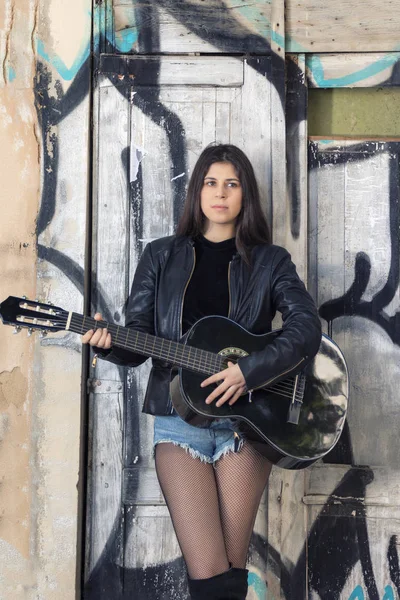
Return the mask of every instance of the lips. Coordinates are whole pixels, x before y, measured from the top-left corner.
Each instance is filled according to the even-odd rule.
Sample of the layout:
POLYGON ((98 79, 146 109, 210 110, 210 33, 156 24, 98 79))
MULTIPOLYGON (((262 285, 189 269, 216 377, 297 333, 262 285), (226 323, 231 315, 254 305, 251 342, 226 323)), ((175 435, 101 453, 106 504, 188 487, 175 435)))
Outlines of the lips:
POLYGON ((215 209, 219 209, 224 210, 228 209, 228 207, 224 205, 212 205, 211 208, 215 209))

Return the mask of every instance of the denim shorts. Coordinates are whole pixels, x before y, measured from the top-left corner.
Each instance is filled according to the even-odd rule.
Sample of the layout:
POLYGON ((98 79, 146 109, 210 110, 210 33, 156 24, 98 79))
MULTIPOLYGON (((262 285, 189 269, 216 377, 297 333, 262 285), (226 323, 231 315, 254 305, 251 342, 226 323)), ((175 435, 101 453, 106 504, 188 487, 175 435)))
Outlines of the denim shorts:
POLYGON ((216 419, 210 422, 209 427, 196 427, 187 423, 175 412, 168 416, 156 416, 154 420, 154 449, 157 444, 164 443, 172 443, 183 448, 195 458, 199 458, 202 462, 214 463, 226 453, 239 451, 243 443, 243 437, 237 433, 238 429, 237 423, 234 419, 226 418, 216 419))

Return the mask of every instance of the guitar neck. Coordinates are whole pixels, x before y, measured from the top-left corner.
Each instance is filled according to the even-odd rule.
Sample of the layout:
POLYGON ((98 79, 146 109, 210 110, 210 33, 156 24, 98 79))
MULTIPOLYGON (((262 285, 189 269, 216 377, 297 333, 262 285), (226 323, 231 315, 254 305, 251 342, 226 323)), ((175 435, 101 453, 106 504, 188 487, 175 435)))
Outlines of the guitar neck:
POLYGON ((176 366, 185 368, 189 370, 210 375, 221 371, 224 367, 224 360, 217 354, 145 333, 130 328, 108 323, 104 321, 96 321, 96 319, 71 312, 65 329, 82 335, 92 329, 107 328, 112 338, 112 344, 123 349, 149 357, 160 359, 176 366))

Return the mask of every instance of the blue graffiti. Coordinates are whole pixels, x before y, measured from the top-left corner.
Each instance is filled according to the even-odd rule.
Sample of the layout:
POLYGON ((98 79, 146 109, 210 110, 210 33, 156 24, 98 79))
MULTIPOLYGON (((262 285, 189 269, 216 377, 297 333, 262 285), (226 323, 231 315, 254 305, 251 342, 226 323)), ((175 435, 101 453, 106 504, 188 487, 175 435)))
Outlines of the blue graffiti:
POLYGON ((349 598, 349 600, 365 600, 365 598, 363 590, 361 586, 359 584, 353 591, 349 598))
MULTIPOLYGON (((255 593, 258 600, 267 600, 267 588, 264 580, 254 572, 249 572, 248 577, 248 581, 249 587, 252 587, 255 593)), ((268 594, 268 600, 272 600, 272 599, 268 594)))
MULTIPOLYGON (((353 591, 348 600, 365 600, 365 596, 362 588, 359 584, 353 591)), ((396 598, 393 589, 391 585, 387 585, 385 588, 384 593, 382 600, 396 600, 396 598)))
POLYGON ((13 82, 14 81, 16 77, 16 73, 13 67, 8 65, 7 76, 9 82, 13 82))
POLYGON ((321 60, 318 55, 307 57, 306 64, 318 88, 319 87, 328 88, 349 86, 373 76, 393 66, 399 61, 400 55, 398 52, 393 52, 386 55, 372 64, 355 72, 339 78, 325 79, 324 68, 321 60))
POLYGON ((127 28, 123 30, 116 32, 115 44, 119 52, 124 53, 131 51, 134 45, 138 39, 138 34, 137 30, 131 27, 132 28, 127 28))
POLYGON ((395 600, 395 597, 393 589, 391 585, 387 585, 385 588, 385 593, 383 599, 384 600, 395 600))
MULTIPOLYGON (((317 87, 331 88, 348 86, 369 78, 395 65, 399 60, 399 52, 395 51, 387 54, 372 64, 355 72, 339 78, 326 79, 322 62, 319 56, 315 55, 307 58, 307 66, 317 87)), ((101 23, 113 23, 110 4, 104 5, 100 4, 97 8, 98 14, 95 20, 94 42, 96 46, 101 36, 105 36, 108 41, 114 45, 119 52, 124 53, 131 51, 138 38, 138 30, 135 24, 117 32, 113 40, 114 32, 108 31, 100 31, 101 23)), ((237 9, 243 16, 253 23, 261 24, 258 29, 259 36, 269 38, 283 48, 287 45, 291 51, 302 52, 306 50, 289 36, 282 35, 275 31, 272 31, 269 20, 261 13, 253 8, 243 6, 237 9)), ((37 52, 43 59, 54 67, 63 79, 69 81, 73 79, 89 55, 90 51, 89 41, 78 54, 72 66, 68 68, 59 56, 53 55, 46 51, 43 41, 37 40, 37 52)), ((11 71, 9 80, 13 81, 15 77, 15 72, 11 71)))
POLYGON ((75 59, 71 67, 69 69, 60 57, 56 55, 51 56, 45 49, 44 43, 39 38, 37 40, 36 46, 38 55, 42 57, 47 62, 54 67, 62 78, 67 81, 74 79, 74 78, 90 55, 90 44, 88 41, 82 50, 75 59))

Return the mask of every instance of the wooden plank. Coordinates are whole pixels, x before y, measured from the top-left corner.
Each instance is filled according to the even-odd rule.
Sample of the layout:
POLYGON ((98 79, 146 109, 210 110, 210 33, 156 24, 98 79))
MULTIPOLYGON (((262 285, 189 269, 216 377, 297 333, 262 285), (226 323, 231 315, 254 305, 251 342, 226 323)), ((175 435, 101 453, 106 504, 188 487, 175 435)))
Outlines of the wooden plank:
POLYGON ((100 72, 107 75, 112 83, 118 84, 135 83, 135 85, 151 85, 170 86, 175 85, 237 87, 243 84, 243 60, 229 57, 218 57, 204 56, 198 57, 174 56, 152 57, 123 56, 112 54, 103 54, 100 58, 100 72), (157 81, 154 80, 154 70, 153 66, 158 67, 157 81))
MULTIPOLYGON (((345 180, 344 166, 338 160, 336 164, 321 164, 318 147, 314 146, 311 150, 310 165, 311 170, 309 192, 310 216, 310 270, 315 276, 314 284, 309 285, 318 307, 333 298, 341 297, 345 292, 345 288, 343 272, 344 250, 345 241, 344 236, 345 202, 344 198, 345 180)), ((324 330, 328 333, 328 323, 322 321, 324 330)))
MULTIPOLYGON (((126 168, 121 157, 129 145, 128 122, 128 102, 114 87, 99 89, 99 121, 96 132, 97 136, 95 182, 94 186, 97 199, 93 214, 93 267, 94 275, 92 297, 96 310, 102 311, 104 318, 116 321, 121 321, 128 290, 128 267, 126 259, 128 252, 127 226, 128 222, 128 185, 126 168)), ((97 379, 120 380, 120 375, 116 366, 105 361, 98 361, 94 375, 97 379)))
MULTIPOLYGON (((295 565, 301 565, 301 571, 303 576, 299 577, 300 573, 297 571, 297 583, 295 594, 289 596, 289 598, 307 598, 306 587, 305 583, 307 566, 302 555, 304 548, 306 533, 305 511, 303 501, 305 490, 305 481, 307 477, 307 471, 287 471, 283 470, 281 476, 282 480, 281 495, 281 516, 280 520, 281 532, 281 549, 282 561, 289 573, 291 573, 295 565), (303 587, 300 587, 299 582, 303 583, 303 587)), ((284 576, 283 572, 281 578, 281 583, 284 576)))
POLYGON ((123 485, 123 494, 122 501, 127 505, 141 505, 139 504, 150 505, 165 504, 165 502, 160 488, 154 467, 152 468, 145 468, 142 466, 124 468, 123 485))
POLYGON ((320 584, 327 585, 332 593, 340 592, 340 597, 349 598, 357 586, 365 590, 368 585, 377 590, 375 597, 384 597, 386 592, 389 597, 396 597, 393 583, 392 594, 388 582, 394 581, 391 576, 392 570, 391 557, 393 550, 397 553, 397 541, 400 530, 400 512, 398 500, 400 482, 399 469, 333 466, 319 464, 308 471, 309 477, 303 502, 306 506, 308 529, 310 579, 315 590, 320 584), (348 573, 345 578, 337 577, 338 571, 334 566, 339 564, 341 573, 345 567, 348 573), (331 567, 327 568, 323 567, 328 556, 331 567), (346 539, 346 554, 343 553, 343 539, 346 539), (365 577, 366 569, 373 576, 365 577), (318 557, 315 549, 318 543, 318 557), (327 496, 327 490, 331 495, 327 496))
MULTIPOLYGON (((161 85, 155 102, 154 88, 134 84, 131 89, 130 146, 130 161, 132 166, 135 153, 141 151, 140 173, 133 169, 138 179, 130 182, 135 186, 135 196, 132 200, 130 241, 131 255, 130 277, 132 277, 138 253, 134 248, 141 247, 150 240, 172 232, 177 201, 173 187, 174 179, 186 180, 205 144, 215 141, 235 143, 242 147, 245 132, 248 153, 258 172, 264 173, 266 157, 270 155, 270 119, 259 118, 264 114, 269 114, 270 84, 266 76, 270 65, 270 58, 251 59, 258 70, 245 63, 244 85, 226 87, 161 85), (182 171, 176 167, 181 157, 176 155, 179 149, 170 145, 178 135, 184 145, 182 171), (204 119, 205 114, 210 115, 210 119, 204 119)), ((124 565, 133 578, 127 589, 137 590, 140 585, 141 569, 148 574, 151 567, 161 573, 167 570, 173 580, 180 574, 172 589, 178 598, 181 582, 180 553, 171 535, 171 525, 165 516, 155 519, 143 513, 139 519, 138 512, 142 508, 148 511, 150 506, 142 503, 150 502, 154 504, 162 502, 153 467, 150 425, 137 424, 137 407, 141 401, 145 379, 140 368, 130 373, 128 385, 127 424, 129 431, 126 438, 127 453, 124 490, 126 529, 129 533, 126 540, 124 565), (153 537, 155 529, 164 541, 161 550, 145 537, 144 531, 153 537)), ((250 562, 262 581, 267 559, 266 547, 264 543, 252 551, 250 562)), ((259 513, 255 531, 260 536, 266 537, 266 509, 259 513)), ((154 585, 159 597, 171 598, 163 588, 160 577, 154 585)), ((148 578, 144 594, 155 594, 148 578)), ((263 192, 270 188, 269 180, 266 176, 262 182, 263 192)), ((222 66, 225 59, 218 58, 222 66)))
MULTIPOLYGON (((100 559, 104 565, 110 563, 122 563, 121 542, 123 532, 121 506, 121 475, 122 453, 122 411, 123 397, 122 393, 99 393, 90 394, 90 409, 91 419, 90 428, 92 436, 89 443, 90 463, 88 485, 88 503, 86 569, 86 580, 88 580, 100 559)), ((102 575, 101 570, 96 572, 96 586, 101 586, 102 575)), ((119 583, 117 578, 114 582, 117 590, 119 583)))
MULTIPOLYGON (((128 143, 128 102, 115 88, 96 88, 94 107, 95 118, 94 171, 94 196, 96 200, 93 209, 93 283, 92 294, 93 308, 103 313, 104 318, 118 322, 121 318, 127 293, 128 274, 127 251, 127 212, 128 200, 127 173, 122 157, 128 143)), ((103 576, 107 577, 107 564, 122 564, 122 537, 121 486, 123 413, 123 395, 117 389, 123 387, 123 374, 117 366, 99 359, 91 377, 97 382, 90 398, 91 405, 89 426, 90 430, 89 444, 91 457, 88 476, 86 579, 94 589, 103 589, 103 576), (102 565, 102 569, 95 569, 99 560, 102 565)), ((113 570, 115 596, 120 588, 118 574, 113 570)))
MULTIPOLYGON (((399 194, 398 167, 399 143, 359 142, 351 146, 351 141, 332 143, 326 144, 320 142, 316 160, 311 166, 315 173, 312 177, 317 185, 318 209, 314 222, 318 222, 318 304, 328 326, 328 331, 342 348, 349 365, 351 386, 351 397, 348 419, 356 464, 383 465, 397 465, 400 457, 399 447, 396 442, 397 430, 392 419, 396 411, 397 383, 399 377, 400 351, 396 343, 395 320, 400 307, 400 290, 394 282, 398 276, 398 210, 399 194), (377 421, 385 432, 385 436, 374 435, 377 421)), ((315 202, 315 188, 310 188, 310 201, 315 202)))
POLYGON ((113 0, 102 0, 104 1, 95 2, 93 6, 93 22, 94 34, 93 38, 95 46, 94 47, 94 56, 96 60, 101 52, 111 52, 115 44, 115 32, 114 17, 112 7, 113 0))
MULTIPOLYGON (((144 52, 140 47, 140 36, 151 30, 153 34, 146 52, 157 53, 186 53, 190 52, 213 53, 219 52, 230 53, 250 53, 264 54, 268 52, 271 33, 271 0, 252 0, 241 3, 234 0, 227 0, 223 3, 217 0, 192 0, 188 2, 184 0, 172 0, 152 2, 143 0, 133 2, 130 0, 120 0, 114 4, 115 38, 117 50, 122 53, 131 53, 144 52)), ((146 42, 150 41, 148 34, 146 42)))
POLYGON ((271 75, 271 57, 253 57, 245 60, 245 82, 242 94, 233 105, 236 117, 231 119, 232 142, 238 145, 245 151, 253 165, 259 185, 262 204, 267 216, 270 225, 271 225, 272 203, 272 164, 273 160, 272 141, 274 133, 272 124, 271 107, 272 102, 271 98, 275 91, 269 80, 271 75))
POLYGON ((276 600, 283 600, 283 596, 281 588, 282 564, 282 496, 284 475, 283 470, 279 469, 273 468, 271 472, 265 498, 266 502, 265 509, 267 512, 266 518, 267 526, 267 530, 261 533, 267 537, 269 549, 267 560, 266 577, 269 593, 276 600))
POLYGON ((307 87, 305 73, 305 55, 301 54, 287 59, 286 122, 287 168, 286 190, 287 196, 288 217, 285 246, 291 253, 301 279, 307 284, 308 258, 308 201, 307 176, 308 168, 307 163, 308 159, 307 120, 307 87))
POLYGON ((400 22, 399 4, 398 0, 388 0, 380 7, 375 0, 356 0, 352 3, 350 12, 347 0, 337 0, 334 5, 323 0, 306 0, 300 3, 296 0, 286 0, 286 34, 288 39, 287 52, 390 52, 398 50, 400 22))
POLYGON ((285 108, 285 9, 284 0, 273 0, 272 11, 271 63, 272 67, 271 80, 273 87, 271 91, 271 136, 272 146, 271 150, 272 172, 272 230, 274 243, 284 246, 286 242, 287 220, 288 210, 286 192, 286 153, 285 108))
POLYGON ((400 59, 400 52, 393 52, 389 53, 368 53, 312 54, 306 56, 306 72, 309 87, 325 88, 346 87, 391 87, 400 85, 400 81, 395 75, 395 69, 399 69, 400 59))

